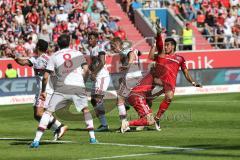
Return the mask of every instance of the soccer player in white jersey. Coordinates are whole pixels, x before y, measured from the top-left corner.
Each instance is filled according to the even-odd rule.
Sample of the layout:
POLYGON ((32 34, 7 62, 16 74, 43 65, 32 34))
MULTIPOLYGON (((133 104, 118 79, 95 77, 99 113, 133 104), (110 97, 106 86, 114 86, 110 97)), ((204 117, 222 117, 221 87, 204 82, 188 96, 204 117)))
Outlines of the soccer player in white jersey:
POLYGON ((89 50, 88 50, 91 60, 90 71, 91 69, 91 79, 93 82, 91 96, 91 102, 94 108, 96 114, 99 119, 101 124, 96 130, 97 131, 106 131, 108 130, 108 126, 105 114, 104 101, 103 99, 109 85, 110 81, 110 77, 109 72, 106 66, 105 61, 106 57, 105 46, 104 44, 98 44, 98 33, 92 31, 89 35, 88 39, 89 43, 89 50))
MULTIPOLYGON (((45 40, 39 39, 36 46, 36 51, 38 55, 39 56, 29 58, 29 59, 18 57, 15 55, 8 55, 11 57, 20 65, 25 66, 32 66, 35 72, 35 78, 36 76, 38 90, 35 96, 35 101, 33 105, 34 107, 34 118, 39 122, 46 107, 46 103, 47 105, 49 100, 53 92, 53 88, 51 80, 48 83, 46 92, 48 96, 47 97, 45 101, 43 101, 39 98, 41 91, 43 73, 48 63, 49 57, 49 56, 46 52, 48 48, 48 44, 45 40)), ((54 140, 61 138, 66 131, 67 130, 67 126, 63 125, 54 117, 52 115, 47 128, 50 129, 54 131, 54 140)), ((51 79, 54 78, 51 75, 51 79)))
POLYGON ((125 107, 125 98, 127 98, 133 87, 135 87, 142 77, 142 74, 139 62, 139 59, 140 51, 136 49, 128 48, 123 48, 123 42, 118 36, 111 41, 111 48, 115 53, 119 53, 120 57, 120 62, 121 60, 122 65, 119 69, 123 72, 123 76, 120 79, 120 83, 118 91, 117 90, 118 96, 118 100, 117 105, 118 107, 120 120, 121 120, 123 124, 125 120, 126 122, 126 115, 127 115, 125 107))
POLYGON ((50 74, 54 72, 56 76, 55 87, 54 92, 50 99, 48 106, 41 119, 37 130, 35 140, 31 143, 30 147, 35 148, 39 147, 39 142, 50 120, 50 118, 54 112, 64 107, 68 106, 69 102, 73 102, 75 106, 78 111, 82 111, 84 116, 88 132, 89 130, 90 142, 93 144, 98 142, 95 138, 93 120, 90 112, 87 106, 88 106, 87 92, 86 91, 85 83, 88 77, 89 72, 87 63, 84 55, 80 52, 69 48, 70 40, 70 36, 66 34, 62 34, 58 39, 58 43, 60 50, 55 53, 51 56, 47 66, 43 77, 42 84, 42 88, 41 97, 43 100, 46 99, 46 85, 50 74))

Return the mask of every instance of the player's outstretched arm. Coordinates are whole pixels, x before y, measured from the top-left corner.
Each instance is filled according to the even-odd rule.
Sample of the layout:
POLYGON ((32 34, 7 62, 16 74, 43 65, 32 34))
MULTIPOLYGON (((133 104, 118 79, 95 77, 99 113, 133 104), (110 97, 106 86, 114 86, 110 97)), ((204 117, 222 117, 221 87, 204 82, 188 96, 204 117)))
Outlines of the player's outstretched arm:
POLYGON ((193 80, 191 76, 188 71, 189 70, 185 68, 184 70, 183 68, 183 73, 185 77, 193 86, 198 87, 202 87, 202 85, 197 82, 193 81, 193 80))
POLYGON ((32 62, 31 64, 30 62, 28 59, 22 58, 16 58, 14 59, 19 65, 24 66, 32 66, 32 62))
POLYGON ((7 55, 7 57, 12 58, 17 62, 15 63, 17 63, 22 66, 32 66, 31 62, 26 58, 22 58, 18 57, 13 53, 11 53, 7 55))

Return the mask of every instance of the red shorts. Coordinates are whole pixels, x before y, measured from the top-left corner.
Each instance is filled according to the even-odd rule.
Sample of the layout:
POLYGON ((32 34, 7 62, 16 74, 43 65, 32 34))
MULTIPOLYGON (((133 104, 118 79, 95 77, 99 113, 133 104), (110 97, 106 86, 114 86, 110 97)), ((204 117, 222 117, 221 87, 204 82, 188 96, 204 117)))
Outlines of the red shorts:
POLYGON ((140 118, 144 117, 149 114, 153 112, 152 111, 149 107, 146 101, 146 100, 145 96, 140 95, 136 94, 132 93, 134 94, 130 94, 128 98, 128 100, 127 98, 129 104, 134 107, 134 108, 137 112, 140 117, 140 118))
POLYGON ((142 80, 137 84, 138 85, 132 88, 132 92, 142 92, 151 91, 153 88, 153 77, 151 73, 148 73, 148 74, 144 76, 142 80))
MULTIPOLYGON (((152 73, 148 73, 148 74, 144 76, 142 80, 139 82, 137 86, 132 89, 132 93, 143 93, 143 94, 150 91, 154 88, 154 75, 153 77, 152 73)), ((164 91, 173 91, 174 93, 176 84, 175 80, 169 78, 169 76, 164 76, 166 77, 161 77, 160 80, 162 81, 162 85, 161 86, 163 87, 164 91)))
POLYGON ((171 79, 167 79, 169 78, 165 79, 162 79, 163 85, 162 86, 165 92, 166 91, 173 91, 174 92, 175 91, 176 83, 176 82, 171 79))

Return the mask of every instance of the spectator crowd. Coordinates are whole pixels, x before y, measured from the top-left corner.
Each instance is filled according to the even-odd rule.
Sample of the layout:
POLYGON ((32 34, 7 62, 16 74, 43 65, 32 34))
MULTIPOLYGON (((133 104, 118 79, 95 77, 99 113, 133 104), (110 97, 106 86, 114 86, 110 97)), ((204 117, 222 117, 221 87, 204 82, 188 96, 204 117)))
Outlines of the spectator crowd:
POLYGON ((124 40, 126 37, 125 31, 116 24, 121 18, 110 16, 104 4, 103 0, 0 0, 0 57, 5 57, 9 52, 13 52, 19 56, 24 56, 28 57, 35 56, 35 52, 34 52, 38 39, 43 39, 50 43, 50 48, 56 49, 57 38, 63 33, 67 33, 71 34, 71 47, 81 51, 88 45, 87 40, 89 32, 95 31, 99 33, 99 38, 102 43, 106 43, 115 36, 117 36, 124 40))
MULTIPOLYGON (((166 7, 172 10, 178 18, 184 22, 188 22, 196 24, 203 36, 211 43, 213 47, 222 49, 227 48, 227 49, 232 48, 240 48, 240 0, 122 0, 121 2, 125 8, 126 11, 131 18, 134 9, 141 8, 159 8, 166 7)), ((168 35, 171 35, 171 30, 168 35)))

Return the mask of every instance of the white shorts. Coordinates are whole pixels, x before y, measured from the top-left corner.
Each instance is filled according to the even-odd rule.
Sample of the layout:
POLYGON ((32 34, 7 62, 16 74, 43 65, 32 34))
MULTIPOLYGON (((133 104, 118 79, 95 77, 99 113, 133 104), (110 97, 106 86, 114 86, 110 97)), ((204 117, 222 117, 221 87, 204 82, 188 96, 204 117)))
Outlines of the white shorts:
MULTIPOLYGON (((46 99, 47 100, 43 101, 40 99, 41 89, 42 83, 40 80, 37 85, 38 89, 38 93, 35 96, 33 106, 39 108, 37 107, 42 107, 47 108, 47 106, 52 95, 53 91, 52 86, 51 88, 52 84, 52 81, 49 80, 46 87, 46 92, 47 94, 46 99)), ((53 76, 50 76, 51 79, 53 79, 53 76)))
POLYGON ((96 81, 93 82, 92 91, 91 90, 91 95, 105 95, 105 93, 107 90, 109 86, 110 82, 110 76, 106 76, 108 77, 96 77, 96 81))
POLYGON ((88 105, 88 100, 86 95, 69 95, 63 94, 56 92, 54 92, 50 99, 47 110, 51 112, 55 112, 55 111, 60 109, 66 107, 73 102, 78 112, 82 111, 82 109, 87 107, 88 105))

